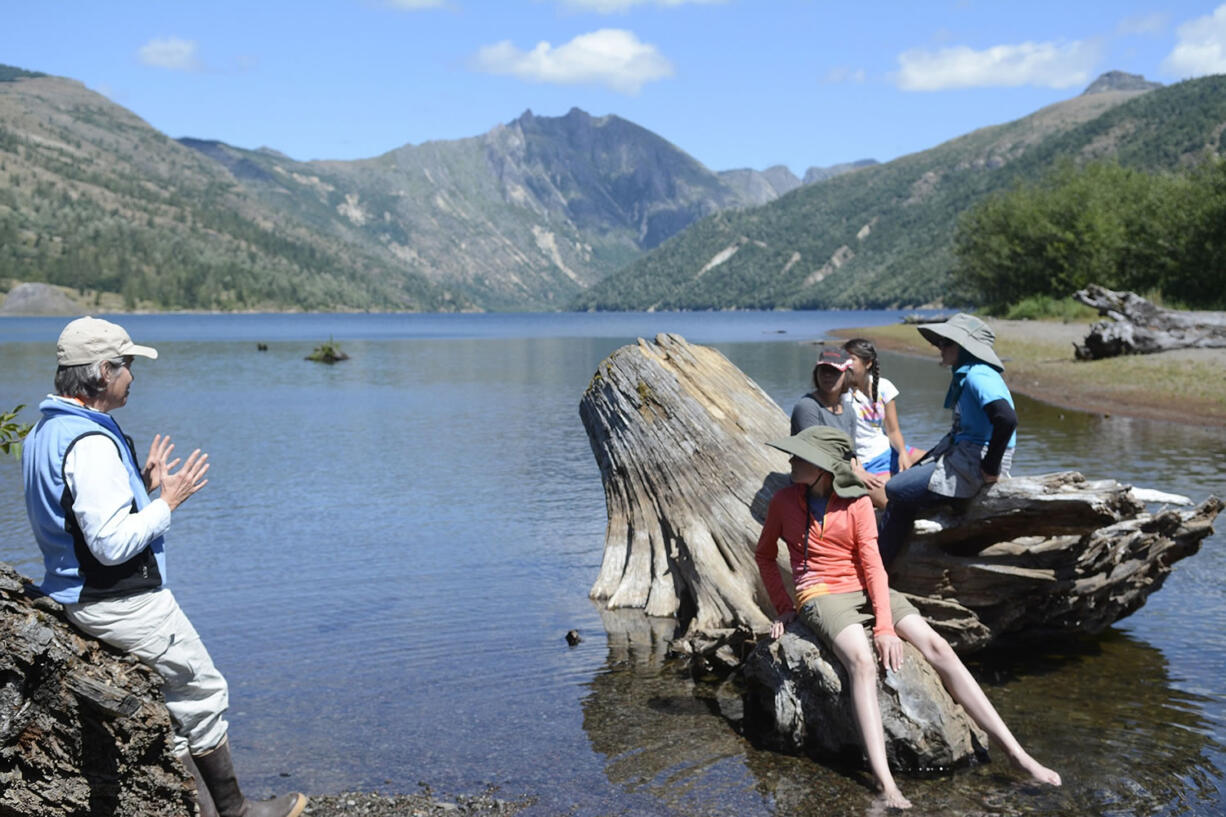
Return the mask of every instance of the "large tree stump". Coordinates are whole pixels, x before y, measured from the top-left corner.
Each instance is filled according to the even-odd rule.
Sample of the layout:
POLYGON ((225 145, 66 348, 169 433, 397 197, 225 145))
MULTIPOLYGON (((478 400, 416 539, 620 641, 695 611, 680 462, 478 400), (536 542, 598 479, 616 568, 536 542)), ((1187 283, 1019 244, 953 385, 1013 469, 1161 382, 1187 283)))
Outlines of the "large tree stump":
POLYGON ((47 598, 27 596, 21 575, 0 561, 0 814, 4 817, 100 817, 187 817, 196 813, 194 782, 174 756, 170 718, 159 693, 160 677, 140 663, 78 633, 63 617, 59 604, 47 598))
POLYGON ((1094 323, 1083 344, 1075 344, 1075 356, 1082 360, 1092 360, 1129 354, 1144 354, 1183 348, 1226 348, 1226 314, 1187 313, 1160 308, 1135 293, 1109 290, 1096 284, 1074 293, 1075 300, 1100 311, 1101 315, 1113 319, 1094 323))
MULTIPOLYGON (((610 608, 640 608, 652 616, 674 616, 685 638, 674 642, 678 649, 735 666, 746 634, 765 632, 774 612, 760 582, 752 553, 770 495, 787 483, 787 456, 763 443, 788 434, 787 416, 762 390, 715 350, 689 344, 674 334, 620 348, 603 361, 581 400, 580 411, 603 479, 608 513, 604 560, 590 596, 610 608)), ((935 510, 919 522, 911 545, 892 567, 892 584, 911 595, 933 625, 960 650, 977 649, 1005 635, 1097 632, 1138 609, 1163 582, 1175 561, 1196 552, 1223 504, 1212 496, 1194 510, 1145 513, 1145 503, 1154 497, 1111 480, 1089 481, 1072 472, 1005 480, 970 499, 935 510)))
POLYGON ((788 421, 765 393, 716 350, 688 344, 678 335, 668 334, 618 350, 601 364, 581 401, 580 412, 602 475, 609 514, 604 559, 590 596, 611 608, 640 607, 652 616, 680 616, 698 632, 738 626, 761 630, 769 626, 769 601, 760 582, 753 552, 759 523, 771 495, 788 481, 778 472, 786 457, 761 442, 788 435, 788 421))

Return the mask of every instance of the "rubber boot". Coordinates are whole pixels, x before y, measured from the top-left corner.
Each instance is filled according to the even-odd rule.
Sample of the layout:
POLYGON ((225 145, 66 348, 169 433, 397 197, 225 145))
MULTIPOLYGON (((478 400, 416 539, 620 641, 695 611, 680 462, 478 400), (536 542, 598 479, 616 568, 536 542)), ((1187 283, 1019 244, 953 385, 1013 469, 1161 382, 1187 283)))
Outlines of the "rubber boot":
POLYGON ((307 798, 299 793, 288 794, 266 801, 252 801, 245 798, 240 789, 234 771, 227 737, 214 749, 206 753, 193 756, 196 764, 206 783, 220 817, 300 817, 307 804, 307 798))
POLYGON ((193 777, 195 781, 199 817, 219 817, 217 810, 204 778, 188 752, 177 756, 180 761, 193 777))

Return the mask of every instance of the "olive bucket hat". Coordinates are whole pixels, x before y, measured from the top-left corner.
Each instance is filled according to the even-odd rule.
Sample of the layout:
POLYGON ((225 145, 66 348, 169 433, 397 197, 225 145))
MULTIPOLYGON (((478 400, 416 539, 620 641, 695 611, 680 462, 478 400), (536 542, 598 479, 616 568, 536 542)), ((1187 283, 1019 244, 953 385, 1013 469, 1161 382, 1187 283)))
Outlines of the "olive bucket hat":
POLYGON ((952 341, 983 362, 1002 372, 1005 368, 993 349, 995 334, 987 324, 975 316, 964 313, 957 313, 944 322, 923 324, 916 327, 924 338, 934 345, 940 346, 942 338, 952 341))
POLYGON ((852 470, 850 461, 854 455, 852 443, 847 434, 835 428, 824 426, 811 426, 790 437, 769 442, 767 445, 798 457, 820 468, 833 474, 833 492, 842 498, 851 499, 867 494, 867 489, 852 470))

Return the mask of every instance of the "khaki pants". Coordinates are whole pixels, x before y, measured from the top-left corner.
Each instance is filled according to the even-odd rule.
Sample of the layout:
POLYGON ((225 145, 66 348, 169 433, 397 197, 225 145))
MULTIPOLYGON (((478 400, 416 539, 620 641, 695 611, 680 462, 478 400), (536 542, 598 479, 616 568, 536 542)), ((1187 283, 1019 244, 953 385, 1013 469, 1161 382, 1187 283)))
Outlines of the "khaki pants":
POLYGON ((228 689, 225 679, 217 670, 197 633, 169 590, 163 589, 120 598, 65 605, 65 612, 69 620, 82 631, 134 656, 157 672, 164 680, 162 691, 174 725, 176 754, 200 754, 216 747, 226 735, 228 725, 224 717, 228 704, 228 689))

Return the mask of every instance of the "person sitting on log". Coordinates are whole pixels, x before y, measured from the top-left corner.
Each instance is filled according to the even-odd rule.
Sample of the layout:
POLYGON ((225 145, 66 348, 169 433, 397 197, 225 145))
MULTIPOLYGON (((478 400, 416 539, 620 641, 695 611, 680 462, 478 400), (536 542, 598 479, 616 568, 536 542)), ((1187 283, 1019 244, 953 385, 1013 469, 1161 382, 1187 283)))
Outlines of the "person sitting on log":
POLYGON ((906 445, 899 425, 896 401, 900 391, 891 381, 881 376, 876 348, 868 339, 856 338, 846 342, 842 348, 849 353, 851 364, 847 373, 851 388, 852 404, 857 417, 854 436, 857 459, 865 474, 859 474, 868 487, 874 507, 886 508, 885 482, 908 467, 924 453, 918 449, 906 445))
POLYGON ((66 618, 81 631, 141 660, 163 677, 162 693, 173 723, 175 752, 194 778, 202 817, 296 817, 304 811, 308 798, 296 793, 257 803, 244 798, 235 776, 228 741, 228 687, 192 625, 165 584, 164 539, 173 511, 207 484, 208 457, 196 449, 176 472, 180 459, 169 460, 174 447, 168 435, 154 435, 144 467, 140 467, 133 444, 109 413, 128 403, 134 356, 157 358, 156 349, 134 344, 122 326, 87 316, 70 322, 58 338, 55 389, 40 405, 42 416, 23 444, 23 471, 27 512, 47 570, 39 590, 62 604, 66 618))
POLYGON ((872 506, 862 482, 852 473, 852 442, 840 431, 826 427, 810 427, 791 437, 767 443, 791 455, 791 485, 773 494, 754 555, 764 584, 777 611, 769 636, 777 639, 797 616, 834 651, 849 675, 855 715, 872 772, 889 807, 907 808, 911 805, 898 788, 888 766, 882 720, 877 695, 876 654, 887 671, 900 669, 905 656, 900 637, 914 645, 940 676, 949 693, 1007 754, 1011 761, 1041 783, 1060 786, 1060 775, 1039 763, 1024 750, 948 642, 936 633, 904 596, 890 589, 877 547, 877 530, 872 506), (776 558, 780 538, 788 548, 796 594, 796 605, 786 592, 776 558), (862 625, 873 622, 872 646, 862 625))
POLYGON ((794 407, 791 416, 791 433, 795 434, 805 428, 818 425, 837 428, 854 439, 856 428, 856 415, 850 392, 851 384, 848 372, 852 365, 852 358, 843 348, 829 347, 820 352, 812 373, 814 390, 801 397, 794 407))
POLYGON ((884 489, 888 500, 880 542, 882 561, 888 567, 901 551, 919 513, 924 507, 958 498, 968 498, 1003 477, 1008 478, 1015 448, 1018 421, 1010 391, 1002 378, 1004 367, 993 348, 995 334, 985 322, 971 315, 959 312, 945 322, 918 325, 918 331, 940 350, 941 364, 952 369, 952 377, 943 406, 953 410, 953 425, 949 433, 908 470, 889 480, 884 489))

